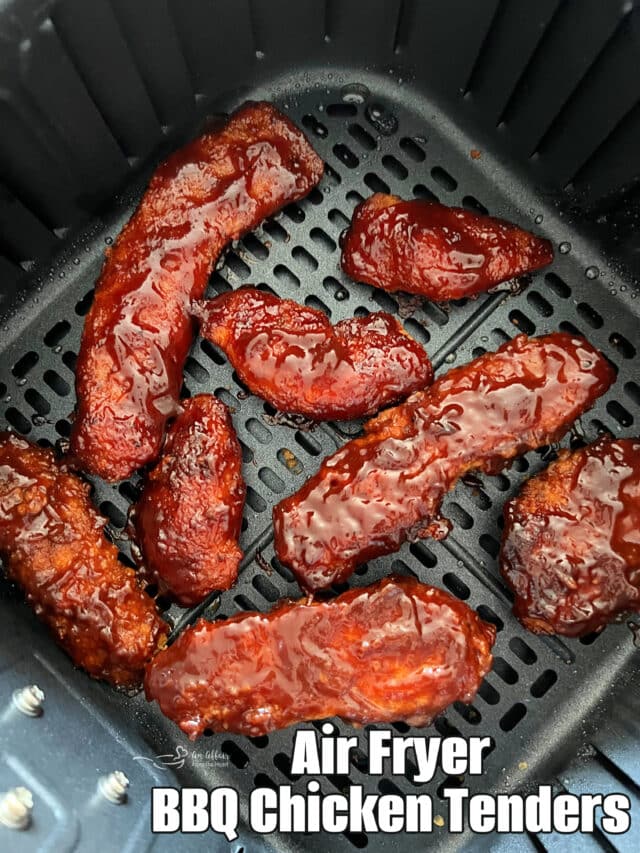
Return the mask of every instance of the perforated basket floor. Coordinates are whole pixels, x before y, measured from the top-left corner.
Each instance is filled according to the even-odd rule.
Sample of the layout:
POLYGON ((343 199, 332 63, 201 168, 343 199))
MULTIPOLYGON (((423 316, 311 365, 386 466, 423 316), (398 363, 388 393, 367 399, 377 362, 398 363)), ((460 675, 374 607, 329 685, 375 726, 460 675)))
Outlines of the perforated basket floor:
MULTIPOLYGON (((339 269, 339 238, 356 203, 376 190, 431 199, 503 216, 551 238, 558 252, 553 266, 515 294, 506 290, 441 307, 424 301, 404 323, 409 332, 425 345, 439 372, 494 348, 520 331, 535 335, 561 328, 586 335, 618 368, 618 382, 564 441, 576 445, 602 434, 637 435, 640 416, 638 301, 632 285, 619 277, 532 187, 523 185, 488 153, 397 79, 334 71, 278 80, 249 96, 273 100, 304 129, 328 165, 321 185, 307 199, 284 210, 234 247, 211 279, 212 294, 250 282, 325 311, 333 321, 382 308, 397 313, 398 301, 387 294, 348 280, 339 269)), ((578 642, 532 636, 510 615, 510 599, 496 567, 503 503, 554 454, 549 448, 520 459, 505 473, 459 484, 443 506, 455 526, 447 541, 408 544, 397 554, 365 565, 352 577, 352 585, 365 585, 393 570, 448 589, 498 627, 494 666, 472 706, 456 705, 435 721, 429 732, 492 735, 485 776, 466 779, 437 777, 427 786, 415 786, 409 778, 369 778, 364 736, 348 777, 320 777, 322 791, 342 790, 349 782, 363 785, 365 792, 440 791, 444 785, 468 784, 473 791, 511 791, 548 779, 572 792, 624 790, 637 808, 640 768, 637 759, 638 658, 625 623, 578 642), (625 724, 615 722, 621 708, 625 724)), ((45 716, 36 721, 9 714, 0 718, 5 760, 0 765, 0 790, 25 780, 37 799, 34 824, 30 832, 11 836, 12 850, 91 848, 110 816, 109 842, 139 850, 152 843, 148 830, 148 788, 178 778, 182 784, 233 785, 247 794, 256 785, 290 784, 300 792, 307 782, 289 773, 293 729, 254 739, 213 734, 193 746, 140 695, 127 696, 89 681, 54 647, 14 590, 5 586, 0 606, 4 623, 2 702, 22 683, 40 682, 47 694, 45 716), (132 779, 129 801, 114 817, 91 799, 97 774, 117 767, 132 779), (178 745, 187 748, 184 766, 170 770, 134 760, 136 755, 175 754, 178 745)), ((248 495, 241 542, 246 554, 238 585, 206 605, 188 612, 172 606, 168 613, 177 633, 200 614, 215 620, 248 609, 267 610, 279 597, 300 595, 297 586, 273 555, 270 510, 275 501, 297 489, 327 455, 360 430, 359 423, 326 424, 307 431, 280 423, 269 406, 246 392, 219 350, 198 339, 186 365, 184 395, 211 391, 231 407, 242 447, 248 495)), ((0 370, 0 422, 47 446, 68 437, 74 400, 74 368, 81 330, 103 254, 132 210, 133 196, 110 219, 79 238, 2 327, 2 366, 0 370)), ((285 849, 397 849, 398 837, 347 835, 327 839, 290 836, 259 839, 245 830, 237 846, 285 849)), ((95 502, 108 517, 125 561, 130 555, 128 540, 119 538, 139 483, 134 479, 113 487, 95 482, 95 502)), ((572 840, 549 836, 473 840, 473 848, 561 849, 572 840)), ((597 834, 580 842, 586 847, 638 850, 640 830, 607 840, 597 834)), ((462 849, 471 839, 436 831, 426 842, 435 849, 462 849)), ((187 849, 226 847, 226 841, 193 836, 187 849)), ((155 843, 172 850, 172 837, 155 843)))

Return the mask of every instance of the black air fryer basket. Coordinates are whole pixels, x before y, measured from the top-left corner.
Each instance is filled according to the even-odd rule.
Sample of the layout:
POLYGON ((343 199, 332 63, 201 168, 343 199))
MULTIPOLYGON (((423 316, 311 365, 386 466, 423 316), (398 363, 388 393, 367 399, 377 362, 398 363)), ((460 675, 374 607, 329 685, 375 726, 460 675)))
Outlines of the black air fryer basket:
MULTIPOLYGON (((74 401, 74 370, 82 326, 105 250, 129 216, 156 163, 210 120, 249 99, 271 100, 303 129, 328 165, 320 186, 232 247, 210 279, 211 294, 251 282, 325 311, 333 321, 379 309, 399 312, 393 296, 348 280, 339 269, 339 237, 358 201, 376 191, 440 201, 503 217, 551 239, 557 256, 551 267, 520 286, 441 306, 424 301, 404 325, 424 345, 441 373, 522 332, 539 334, 559 329, 583 334, 606 354, 618 371, 617 382, 562 443, 576 446, 603 433, 632 436, 640 433, 640 231, 640 3, 617 0, 57 0, 3 0, 0 14, 0 424, 48 447, 68 437, 74 401)), ((369 777, 364 731, 349 776, 319 776, 325 794, 360 783, 367 792, 427 792, 438 802, 443 787, 467 784, 473 792, 518 792, 547 781, 572 793, 625 793, 632 801, 632 828, 621 836, 459 836, 441 830, 423 838, 359 834, 258 837, 244 824, 231 850, 393 850, 419 845, 439 850, 496 850, 640 850, 640 757, 638 653, 626 622, 578 641, 533 636, 516 622, 496 561, 504 501, 553 457, 553 447, 520 458, 504 474, 458 485, 443 507, 455 527, 447 540, 407 544, 396 554, 361 567, 350 583, 365 586, 393 570, 448 589, 498 627, 495 664, 472 706, 455 704, 426 732, 493 737, 483 777, 437 777, 422 787, 405 778, 369 777)), ((7 582, 1 587, 0 792, 23 784, 35 797, 31 828, 21 832, 0 827, 1 851, 178 850, 228 849, 222 835, 152 837, 149 830, 149 791, 153 785, 232 785, 246 798, 253 787, 289 784, 302 793, 308 780, 290 773, 293 729, 258 738, 212 735, 192 744, 140 694, 124 695, 77 672, 7 582), (37 683, 46 696, 43 716, 31 718, 10 709, 14 690, 37 683), (97 793, 98 779, 117 769, 130 779, 127 803, 115 805, 97 793)), ((211 619, 272 606, 278 598, 300 594, 292 576, 274 559, 270 510, 275 501, 297 489, 328 454, 361 429, 358 423, 322 424, 310 431, 279 423, 268 405, 246 393, 221 352, 198 338, 186 365, 184 395, 211 391, 231 407, 243 451, 248 494, 241 544, 246 554, 236 587, 191 611, 169 609, 177 633, 201 614, 211 619)), ((112 486, 96 481, 94 496, 126 561, 130 543, 121 535, 139 479, 112 486)), ((337 731, 356 731, 336 720, 337 731)))

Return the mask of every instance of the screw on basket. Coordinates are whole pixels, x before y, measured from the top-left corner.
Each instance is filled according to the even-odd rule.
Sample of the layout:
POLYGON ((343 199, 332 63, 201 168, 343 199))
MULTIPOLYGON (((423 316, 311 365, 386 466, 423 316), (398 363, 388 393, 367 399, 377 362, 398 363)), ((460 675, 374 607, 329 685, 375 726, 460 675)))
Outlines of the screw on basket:
POLYGON ((127 797, 127 789, 129 786, 129 780, 123 772, 118 770, 101 777, 98 783, 98 788, 101 794, 110 802, 116 804, 120 804, 124 803, 127 797))
POLYGON ((36 685, 31 685, 15 690, 12 697, 14 706, 25 715, 33 717, 40 716, 43 712, 42 705, 45 698, 44 692, 36 685))
POLYGON ((22 830, 26 829, 29 825, 31 821, 31 815, 33 807, 33 798, 31 792, 24 787, 18 786, 0 795, 0 823, 11 829, 22 830))

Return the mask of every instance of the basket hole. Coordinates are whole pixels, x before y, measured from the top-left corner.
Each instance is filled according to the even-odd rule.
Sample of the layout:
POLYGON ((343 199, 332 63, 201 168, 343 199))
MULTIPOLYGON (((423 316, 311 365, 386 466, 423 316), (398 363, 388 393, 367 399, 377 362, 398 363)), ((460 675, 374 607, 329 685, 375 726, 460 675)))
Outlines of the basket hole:
POLYGON ((491 330, 491 338, 495 341, 497 345, 500 345, 507 342, 511 340, 510 336, 502 329, 497 327, 491 330))
POLYGON ((318 442, 307 433, 304 433, 298 430, 294 435, 295 440, 310 456, 318 456, 322 451, 322 449, 318 442))
POLYGON ((25 393, 25 400, 38 415, 43 416, 49 414, 51 407, 47 400, 40 395, 35 389, 29 388, 25 393))
POLYGON ((276 573, 286 581, 292 583, 294 579, 293 575, 289 569, 284 566, 278 561, 276 557, 271 558, 271 564, 276 573))
POLYGON ((33 351, 29 351, 16 362, 13 367, 12 372, 13 375, 18 378, 24 378, 39 361, 39 354, 33 351))
POLYGON ((356 168, 359 164, 359 159, 344 143, 338 143, 333 146, 333 152, 338 159, 346 166, 351 169, 356 168))
POLYGON ((246 611, 258 611, 258 607, 244 594, 239 594, 234 597, 234 601, 239 609, 246 611))
POLYGON ((315 205, 318 205, 324 202, 324 197, 321 191, 315 186, 308 194, 305 199, 315 205))
POLYGON ((516 703, 504 714, 499 723, 501 729, 506 732, 512 731, 526 715, 527 711, 526 706, 522 703, 516 703))
POLYGON ((593 418, 590 422, 591 427, 594 429, 598 436, 606 436, 613 439, 613 433, 609 427, 604 424, 601 420, 593 418))
POLYGON ((43 376, 44 383, 49 387, 59 396, 63 397, 68 395, 71 389, 68 383, 56 372, 52 370, 46 370, 43 376))
POLYGON ((566 320, 560 322, 559 327, 561 331, 568 333, 572 335, 583 337, 583 333, 572 323, 566 320))
POLYGON ((515 309, 509 313, 509 320, 519 331, 529 335, 535 332, 535 324, 519 310, 515 309))
POLYGON ((324 302, 314 295, 310 295, 305 298, 305 305, 316 310, 323 312, 326 316, 331 317, 331 310, 324 302))
POLYGON ((325 185, 327 184, 331 186, 337 186, 341 183, 342 179, 339 173, 329 164, 325 162, 323 181, 325 185))
POLYGON ((303 115, 302 122, 303 126, 309 130, 315 135, 321 138, 325 138, 328 134, 328 130, 326 126, 319 121, 314 115, 310 114, 303 115))
POLYGON ((429 189, 423 184, 416 184, 413 188, 412 192, 415 198, 425 201, 439 203, 439 197, 429 189))
POLYGON ((341 231, 350 226, 350 219, 337 208, 332 208, 328 214, 328 219, 335 227, 341 231))
POLYGON ((504 474, 500 473, 492 475, 491 481, 495 486, 498 490, 503 492, 509 490, 511 485, 509 478, 504 474))
POLYGON ((107 517, 116 528, 123 529, 126 523, 126 516, 117 506, 110 501, 103 501, 100 505, 100 512, 107 517))
POLYGON ((513 468, 520 473, 524 473, 529 470, 529 463, 526 458, 521 456, 522 457, 516 457, 513 462, 513 468))
POLYGON ((609 336, 609 341, 614 348, 626 359, 632 359, 636 354, 636 349, 629 341, 618 332, 614 332, 609 336))
POLYGON ((357 115, 357 108, 354 104, 344 103, 334 103, 327 106, 326 111, 329 116, 336 117, 351 117, 357 115))
POLYGON ((592 644, 601 636, 601 632, 593 632, 583 636, 579 638, 579 642, 583 645, 587 646, 592 644))
POLYGON ((129 481, 124 481, 119 485, 118 490, 123 497, 131 504, 137 502, 140 496, 140 490, 137 488, 129 481))
POLYGON ((19 410, 14 407, 9 407, 5 413, 5 418, 11 426, 22 434, 28 434, 31 430, 31 422, 19 410))
POLYGON ((496 656, 494 659, 494 664, 493 669, 496 673, 506 684, 511 685, 517 683, 519 677, 517 671, 507 662, 502 657, 496 656))
POLYGON ((305 214, 301 207, 298 204, 292 203, 284 207, 283 210, 284 215, 288 218, 293 222, 297 224, 301 224, 305 219, 305 214))
POLYGON ((224 266, 229 269, 239 278, 244 279, 248 277, 251 271, 250 267, 242 260, 236 252, 231 251, 226 255, 224 266))
POLYGON ((266 735, 261 735, 259 736, 249 737, 249 739, 254 746, 260 749, 265 748, 269 743, 269 737, 266 735))
POLYGON ((205 383, 209 378, 209 373, 197 360, 190 356, 189 356, 185 363, 185 371, 195 380, 200 383, 205 383))
POLYGON ((323 286, 326 291, 333 296, 336 300, 341 301, 348 299, 349 293, 339 281, 333 277, 329 276, 323 280, 323 286))
POLYGON ((273 762, 276 768, 291 781, 295 781, 302 777, 300 774, 295 774, 291 772, 291 765, 292 761, 291 757, 280 751, 273 756, 273 762))
POLYGON ((222 751, 227 755, 234 766, 240 769, 245 768, 249 762, 249 758, 239 745, 232 741, 227 740, 222 742, 221 747, 222 751))
POLYGON ((482 534, 479 538, 479 543, 483 550, 493 558, 497 557, 500 546, 495 538, 488 534, 482 534))
POLYGON ((634 420, 632 416, 621 404, 616 401, 609 401, 606 405, 606 411, 623 427, 628 427, 632 425, 634 420))
POLYGON ((226 363, 226 359, 222 352, 209 341, 204 338, 200 343, 200 348, 207 357, 216 364, 220 366, 226 363))
POLYGON ((285 485, 283 481, 268 467, 264 467, 259 470, 258 475, 259 479, 275 494, 279 494, 284 491, 285 485))
POLYGON ((251 463, 254 458, 254 453, 252 449, 247 445, 243 441, 239 440, 242 456, 242 461, 246 464, 251 463))
POLYGON ((462 580, 452 573, 446 573, 442 579, 446 587, 458 598, 462 600, 467 600, 470 596, 470 589, 462 580))
POLYGON ((532 291, 527 294, 527 300, 542 317, 550 317, 554 312, 553 306, 536 291, 532 291))
POLYGON ((424 345, 428 344, 431 338, 431 335, 425 327, 413 318, 407 318, 404 322, 405 329, 413 338, 424 345))
POLYGON ((350 190, 346 195, 346 200, 354 207, 363 202, 364 198, 360 193, 354 190, 350 190))
POLYGON ((65 419, 61 419, 56 422, 55 427, 57 433, 64 438, 68 438, 71 434, 71 425, 69 421, 65 419))
POLYGON ((494 687, 486 681, 483 681, 478 690, 478 694, 488 705, 497 705, 500 700, 500 694, 494 687))
POLYGON ((246 427, 249 433, 258 441, 263 444, 267 444, 271 441, 272 435, 269 429, 265 425, 255 418, 251 417, 246 422, 246 427))
POLYGON ((427 568, 434 568, 437 564, 437 558, 429 548, 422 542, 415 542, 410 545, 410 552, 427 568))
POLYGON ((571 294, 571 289, 556 273, 547 273, 545 276, 545 280, 552 291, 558 296, 567 299, 571 294))
POLYGON ((535 698, 542 698, 556 682, 558 679, 557 673, 553 670, 547 669, 535 680, 530 689, 531 694, 535 698))
POLYGON ((55 324, 44 336, 44 342, 48 347, 53 347, 59 344, 69 332, 71 328, 70 323, 65 320, 62 320, 55 324))
POLYGON ((436 166, 431 169, 431 175, 435 181, 447 191, 454 191, 458 186, 457 182, 446 170, 439 166, 436 166))
POLYGON ((466 209, 479 214, 484 215, 488 215, 488 209, 477 199, 471 195, 463 196, 462 202, 462 206, 466 209))
POLYGON ((248 234, 243 239, 243 244, 250 253, 259 260, 263 260, 267 258, 269 254, 268 248, 253 234, 248 234))
POLYGON ((473 525, 473 519, 457 502, 450 502, 447 508, 447 512, 456 524, 465 530, 470 529, 473 525))
POLYGON ((600 314, 587 303, 582 302, 577 305, 577 312, 592 328, 597 329, 602 327, 604 321, 600 314))
POLYGON ((392 155, 385 155, 382 159, 383 166, 395 177, 400 180, 406 179, 409 173, 407 168, 396 158, 392 155))
POLYGON ((376 141, 363 127, 357 124, 350 124, 348 128, 349 134, 366 150, 370 151, 376 149, 376 141))
POLYGON ((638 406, 640 406, 640 387, 634 382, 627 382, 624 386, 624 391, 631 400, 638 406))
POLYGON ((263 574, 258 574, 252 580, 252 584, 257 591, 269 602, 275 602, 279 597, 279 591, 263 574))
POLYGON ((448 721, 446 717, 440 715, 434 722, 434 726, 440 735, 444 737, 460 736, 461 734, 459 729, 448 721))
POLYGON ((399 143, 400 148, 407 154, 407 156, 415 162, 420 162, 424 161, 426 154, 422 147, 417 144, 415 140, 409 137, 403 137, 399 143))
POLYGON ((491 508, 492 502, 489 496, 483 489, 478 486, 469 489, 470 495, 473 502, 477 507, 484 511, 486 511, 491 508))
POLYGON ((292 251, 292 256, 296 262, 305 267, 306 270, 311 271, 315 271, 318 267, 318 261, 304 248, 300 246, 296 246, 292 251))
POLYGON ((446 789, 453 788, 458 788, 462 786, 464 781, 464 777, 460 776, 448 775, 440 785, 436 788, 436 794, 440 799, 444 799, 444 793, 446 789))
POLYGON ((75 313, 79 316, 85 316, 88 312, 92 304, 94 296, 94 289, 91 289, 76 303, 75 308, 75 313))
POLYGON ((326 252, 334 252, 337 246, 336 242, 324 231, 320 228, 316 227, 310 231, 310 236, 313 242, 322 247, 326 252))
POLYGON ((476 608, 479 616, 485 621, 495 626, 497 631, 499 632, 504 629, 504 624, 501 618, 487 605, 481 604, 476 608))
POLYGON ((416 572, 411 569, 404 561, 400 559, 395 559, 392 564, 391 569, 393 573, 411 577, 418 579, 416 572))
POLYGON ((286 266, 279 264, 274 269, 274 276, 286 286, 293 287, 300 287, 300 279, 290 270, 286 266))
POLYGON ((70 351, 72 350, 67 350, 62 356, 62 363, 74 374, 76 370, 76 365, 78 362, 78 357, 75 352, 70 351))
POLYGON ((389 185, 377 175, 375 173, 369 172, 364 176, 364 182, 371 191, 375 193, 383 193, 387 194, 391 191, 389 185))
POLYGON ((363 849, 367 847, 368 843, 368 838, 366 834, 359 832, 346 831, 342 833, 348 841, 355 847, 358 849, 363 849))
POLYGON ((527 665, 533 665, 537 660, 537 656, 533 649, 518 636, 510 638, 509 647, 520 660, 527 665))
POLYGON ((392 313, 396 312, 399 304, 387 293, 381 290, 375 289, 372 295, 372 299, 385 311, 392 313))
POLYGON ((447 324, 449 319, 448 313, 434 303, 424 299, 422 303, 423 310, 428 316, 432 320, 439 326, 443 326, 447 324))
POLYGON ((390 794, 402 797, 404 796, 400 788, 388 779, 381 779, 378 783, 377 787, 380 792, 384 795, 390 794))
POLYGON ((284 468, 291 473, 296 474, 301 474, 304 469, 302 463, 290 449, 286 448, 280 448, 277 453, 277 459, 284 468))
POLYGON ((215 271, 211 277, 208 286, 212 292, 212 295, 218 295, 232 290, 231 284, 221 275, 219 271, 215 271))
POLYGON ((478 725, 482 719, 480 712, 472 705, 467 705, 460 702, 455 702, 453 706, 459 715, 467 722, 472 725, 478 725))
POLYGON ((215 390, 215 395, 223 404, 229 408, 231 412, 235 412, 238 410, 239 406, 238 400, 225 388, 219 388, 215 390))
POLYGON ((253 783, 256 788, 273 788, 274 792, 275 791, 279 790, 277 785, 270 776, 265 773, 256 773, 253 779, 253 783))
POLYGON ((289 238, 288 232, 277 222, 273 220, 267 220, 262 226, 265 233, 274 240, 281 243, 286 242, 289 238))

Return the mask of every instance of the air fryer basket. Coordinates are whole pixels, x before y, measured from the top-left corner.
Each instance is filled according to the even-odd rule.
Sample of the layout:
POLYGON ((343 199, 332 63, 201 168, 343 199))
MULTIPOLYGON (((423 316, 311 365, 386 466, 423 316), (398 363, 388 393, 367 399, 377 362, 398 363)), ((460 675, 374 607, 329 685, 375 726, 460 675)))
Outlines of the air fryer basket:
MULTIPOLYGON (((348 280, 339 269, 339 237, 358 201, 375 191, 439 200, 504 217, 551 238, 557 251, 553 266, 519 286, 444 306, 422 302, 404 322, 409 332, 425 345, 440 374, 521 332, 538 334, 558 329, 582 333, 615 363, 619 379, 562 443, 575 446, 600 434, 637 435, 640 416, 638 242, 632 231, 637 218, 639 13, 632 2, 530 0, 303 0, 58 0, 13 0, 0 8, 0 316, 0 424, 48 446, 68 437, 78 342, 104 252, 130 214, 155 162, 214 116, 250 99, 271 99, 303 129, 328 165, 321 186, 231 248, 210 281, 211 294, 250 282, 326 311, 333 321, 381 308, 396 313, 406 306, 388 294, 348 280)), ((417 787, 409 778, 369 778, 364 732, 349 775, 318 777, 324 793, 361 783, 366 792, 438 792, 464 782, 475 792, 517 791, 547 780, 570 792, 626 792, 638 817, 640 774, 638 653, 626 623, 578 641, 532 636, 513 617, 496 561, 504 501, 553 456, 553 447, 520 458, 503 474, 460 483, 444 504, 455 528, 446 541, 407 544, 399 553, 361 567, 350 582, 362 586, 394 570, 448 589, 498 627, 494 666, 472 706, 456 704, 426 732, 493 737, 483 777, 444 778, 417 787)), ((75 670, 9 584, 1 586, 1 707, 8 710, 14 689, 36 682, 46 693, 45 713, 35 720, 14 712, 0 713, 0 791, 24 783, 35 797, 32 828, 20 834, 0 827, 0 848, 15 851, 115 849, 227 849, 222 836, 152 837, 149 831, 149 790, 152 785, 233 785, 247 797, 253 786, 288 784, 303 792, 307 781, 289 772, 293 729, 254 739, 212 734, 193 745, 142 696, 121 694, 75 670), (117 807, 95 794, 98 777, 118 768, 131 780, 127 804, 117 807)), ((290 426, 244 389, 219 350, 198 338, 185 368, 184 395, 211 391, 231 407, 243 451, 248 494, 241 542, 246 554, 236 587, 191 611, 169 608, 175 634, 200 615, 216 620, 246 609, 268 609, 278 598, 300 594, 290 574, 273 556, 270 506, 300 486, 326 456, 359 431, 359 423, 290 426)), ((397 849, 399 837, 369 835, 256 837, 245 824, 232 850, 397 849)), ((483 849, 560 850, 577 839, 558 835, 459 837, 438 829, 422 842, 440 850, 483 849)), ((96 480, 94 496, 126 561, 130 545, 122 533, 139 478, 112 487, 96 480)), ((638 850, 640 826, 625 835, 580 837, 585 849, 638 850)))

